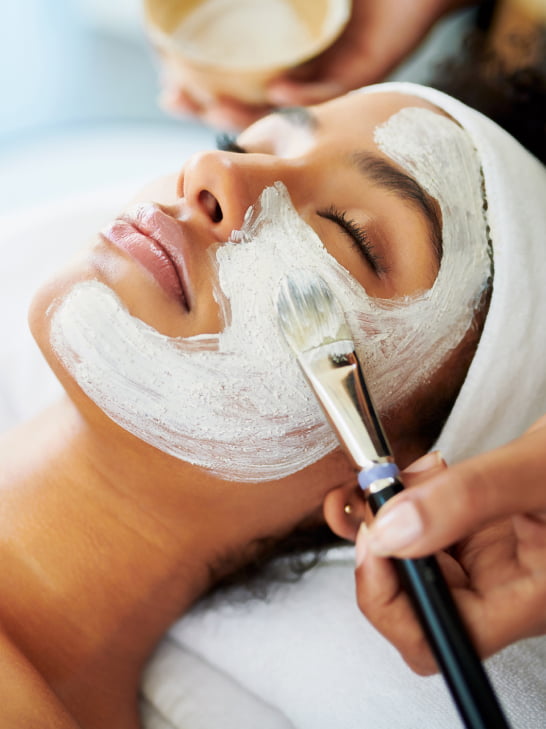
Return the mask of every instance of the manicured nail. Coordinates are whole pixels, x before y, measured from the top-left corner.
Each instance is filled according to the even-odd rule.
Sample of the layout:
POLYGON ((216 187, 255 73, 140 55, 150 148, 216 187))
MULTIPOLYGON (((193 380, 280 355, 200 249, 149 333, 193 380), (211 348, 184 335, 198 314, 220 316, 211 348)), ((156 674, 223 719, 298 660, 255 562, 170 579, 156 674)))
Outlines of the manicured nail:
POLYGON ((423 525, 421 517, 415 505, 410 501, 404 501, 383 515, 379 514, 369 531, 367 542, 368 548, 376 554, 382 556, 386 556, 410 544, 423 533, 423 525))
POLYGON ((362 522, 359 528, 357 535, 355 549, 355 563, 356 569, 360 567, 364 561, 368 550, 368 529, 366 523, 362 522))
POLYGON ((405 472, 410 473, 421 473, 443 465, 444 461, 441 451, 438 450, 428 453, 417 460, 404 469, 405 472))

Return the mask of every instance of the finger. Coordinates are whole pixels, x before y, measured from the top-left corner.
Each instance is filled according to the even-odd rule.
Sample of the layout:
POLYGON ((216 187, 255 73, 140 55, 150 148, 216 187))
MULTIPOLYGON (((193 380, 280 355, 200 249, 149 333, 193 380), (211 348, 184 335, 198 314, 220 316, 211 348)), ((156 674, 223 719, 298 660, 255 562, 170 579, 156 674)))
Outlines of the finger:
POLYGON ((252 105, 243 103, 231 97, 210 97, 205 101, 196 99, 189 91, 178 86, 167 86, 161 92, 158 99, 159 106, 167 113, 177 116, 190 116, 199 117, 205 122, 216 128, 238 131, 252 123, 271 110, 270 105, 252 105))
POLYGON ((291 105, 315 105, 331 99, 341 95, 349 88, 346 85, 336 80, 327 81, 301 82, 285 78, 271 83, 266 92, 268 101, 274 104, 282 106, 291 105))
POLYGON ((527 431, 527 433, 531 433, 541 429, 542 428, 546 428, 546 415, 544 415, 531 426, 527 431))
MULTIPOLYGON (((381 80, 417 45, 428 29, 445 10, 440 3, 430 3, 423 9, 417 6, 410 13, 398 13, 397 3, 371 3, 367 0, 353 2, 351 20, 341 35, 331 47, 314 59, 292 70, 272 83, 269 89, 268 99, 274 104, 312 104, 322 102, 346 92, 381 80)), ((410 2, 407 7, 408 11, 413 8, 410 2)))
POLYGON ((482 658, 486 658, 511 644, 523 639, 544 634, 546 630, 546 612, 544 608, 546 601, 546 581, 544 574, 534 573, 520 576, 484 593, 474 592, 467 590, 456 590, 455 595, 478 652, 482 658))
POLYGON ((343 48, 338 51, 334 49, 322 55, 314 62, 306 65, 301 69, 296 69, 271 81, 266 91, 268 101, 277 105, 309 105, 321 103, 377 80, 382 74, 380 70, 384 65, 374 58, 368 61, 361 49, 343 48))
POLYGON ((404 469, 401 475, 403 482, 406 487, 411 487, 417 485, 430 478, 434 475, 442 472, 448 467, 440 451, 432 451, 423 456, 404 469))
POLYGON ((212 105, 205 110, 202 115, 203 120, 212 126, 222 129, 231 129, 235 131, 240 131, 271 111, 271 105, 251 105, 242 103, 229 97, 221 97, 212 105))
POLYGON ((412 557, 433 553, 454 543, 488 523, 500 518, 517 514, 540 512, 546 510, 546 490, 543 485, 546 472, 546 429, 542 428, 528 433, 504 447, 461 463, 433 476, 425 482, 398 495, 382 508, 370 530, 369 546, 376 554, 412 557))
POLYGON ((397 648, 404 659, 412 669, 421 675, 429 675, 437 671, 436 664, 427 644, 422 630, 415 617, 409 600, 401 589, 395 570, 390 561, 373 555, 367 547, 367 531, 364 525, 358 532, 356 544, 356 557, 357 565, 355 569, 357 601, 361 610, 379 632, 397 648))
POLYGON ((203 109, 202 105, 200 104, 187 93, 181 89, 169 88, 165 88, 160 93, 158 99, 158 104, 161 109, 170 115, 181 116, 198 116, 202 113, 203 109))
POLYGON ((337 43, 316 58, 301 65, 272 80, 266 90, 268 101, 278 105, 302 105, 317 104, 339 96, 348 91, 377 80, 382 75, 384 64, 381 54, 371 54, 360 36, 356 38, 343 36, 337 43))

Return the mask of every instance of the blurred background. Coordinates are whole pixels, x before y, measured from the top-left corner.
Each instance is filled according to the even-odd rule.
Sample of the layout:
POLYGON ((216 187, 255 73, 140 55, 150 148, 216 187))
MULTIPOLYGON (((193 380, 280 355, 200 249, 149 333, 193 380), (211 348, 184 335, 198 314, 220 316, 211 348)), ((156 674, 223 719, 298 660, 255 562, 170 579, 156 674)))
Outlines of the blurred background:
POLYGON ((4 20, 0 27, 0 215, 50 200, 132 180, 137 185, 166 170, 171 171, 191 152, 211 143, 214 134, 197 122, 168 118, 155 104, 159 89, 158 70, 143 29, 140 0, 18 0, 4 4, 4 20))
MULTIPOLYGON (((190 153, 213 143, 215 133, 197 121, 170 118, 155 103, 159 90, 158 66, 144 31, 140 0, 18 0, 4 4, 4 20, 0 27, 0 214, 9 214, 56 200, 131 181, 136 185, 166 171, 173 171, 190 153)), ((392 74, 391 78, 425 81, 430 68, 436 59, 451 52, 471 16, 472 10, 462 12, 442 22, 414 56, 392 74)))

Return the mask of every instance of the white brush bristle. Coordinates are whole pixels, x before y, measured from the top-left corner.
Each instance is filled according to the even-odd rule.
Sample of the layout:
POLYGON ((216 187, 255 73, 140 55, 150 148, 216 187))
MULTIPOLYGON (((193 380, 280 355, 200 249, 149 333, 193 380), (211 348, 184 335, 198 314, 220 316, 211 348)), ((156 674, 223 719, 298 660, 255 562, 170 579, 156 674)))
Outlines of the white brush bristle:
POLYGON ((297 354, 319 346, 333 342, 352 339, 343 311, 325 281, 319 276, 306 271, 297 271, 284 278, 280 285, 277 302, 277 309, 281 328, 288 342, 297 354))

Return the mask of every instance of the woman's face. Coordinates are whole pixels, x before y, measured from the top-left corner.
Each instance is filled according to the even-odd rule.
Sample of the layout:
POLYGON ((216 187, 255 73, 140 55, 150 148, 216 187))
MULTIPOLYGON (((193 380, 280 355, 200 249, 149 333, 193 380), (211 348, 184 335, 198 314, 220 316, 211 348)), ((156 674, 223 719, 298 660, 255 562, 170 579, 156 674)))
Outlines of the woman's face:
MULTIPOLYGON (((282 182, 298 215, 317 236, 328 257, 351 275, 371 298, 387 299, 413 296, 431 288, 438 272, 441 244, 441 214, 434 200, 393 159, 378 148, 373 132, 404 107, 424 108, 445 117, 435 107, 416 97, 384 93, 348 96, 308 110, 296 109, 273 114, 254 124, 225 148, 192 156, 176 177, 162 180, 146 189, 140 199, 155 201, 135 204, 102 232, 91 249, 67 272, 42 291, 35 303, 31 317, 35 335, 62 382, 71 381, 52 349, 50 324, 58 307, 76 283, 88 280, 98 281, 115 294, 121 305, 132 317, 168 338, 190 338, 222 331, 228 322, 218 303, 218 266, 214 255, 243 224, 246 211, 258 201, 264 189, 282 182)), ((262 441, 252 443, 253 423, 251 416, 248 433, 238 441, 228 441, 225 454, 217 438, 213 420, 188 431, 195 452, 206 441, 208 455, 193 460, 182 451, 158 448, 209 469, 226 479, 252 481, 254 453, 260 453, 262 441), (211 453, 217 453, 219 463, 230 463, 230 453, 242 453, 241 442, 249 452, 249 461, 229 474, 206 462, 211 453)), ((300 439, 304 425, 276 432, 278 457, 266 451, 259 480, 285 477, 318 459, 300 439), (283 470, 291 435, 296 448, 308 452, 307 460, 290 462, 290 468, 283 470)), ((192 401, 193 384, 176 400, 187 423, 204 399, 192 401)), ((216 376, 214 396, 206 401, 210 413, 229 386, 216 376)), ((296 234, 291 242, 294 259, 307 260, 307 250, 296 234)), ((229 301, 233 313, 246 285, 242 270, 240 293, 232 288, 229 301)), ((206 381, 206 358, 193 379, 206 381)), ((177 438, 175 427, 161 441, 147 440, 154 445, 177 438)), ((270 394, 266 387, 257 399, 258 410, 270 394)), ((310 444, 319 437, 313 428, 306 428, 310 444)), ((220 431, 238 428, 239 415, 220 431)), ((274 413, 268 422, 278 423, 287 413, 274 413)), ((248 369, 248 381, 266 380, 248 369)), ((136 412, 149 414, 152 401, 136 412)), ((124 419, 108 415, 124 426, 124 419)), ((127 429, 140 436, 138 427, 127 429)), ((138 346, 130 357, 139 357, 138 346)))
POLYGON ((369 97, 354 95, 308 110, 300 109, 270 115, 244 131, 229 149, 199 153, 187 160, 176 177, 163 179, 147 187, 138 197, 149 202, 131 208, 101 234, 80 267, 70 274, 75 278, 95 277, 116 292, 133 315, 169 336, 186 336, 219 331, 222 327, 213 293, 210 247, 227 241, 232 231, 241 228, 246 210, 257 202, 263 190, 277 181, 283 182, 297 211, 318 235, 327 250, 362 284, 370 296, 388 298, 401 296, 431 287, 439 265, 432 241, 435 221, 429 219, 426 208, 408 197, 403 189, 395 193, 388 185, 376 182, 367 170, 369 156, 373 156, 396 168, 391 159, 378 150, 373 138, 374 129, 405 105, 433 108, 422 100, 397 94, 377 94, 369 97))

